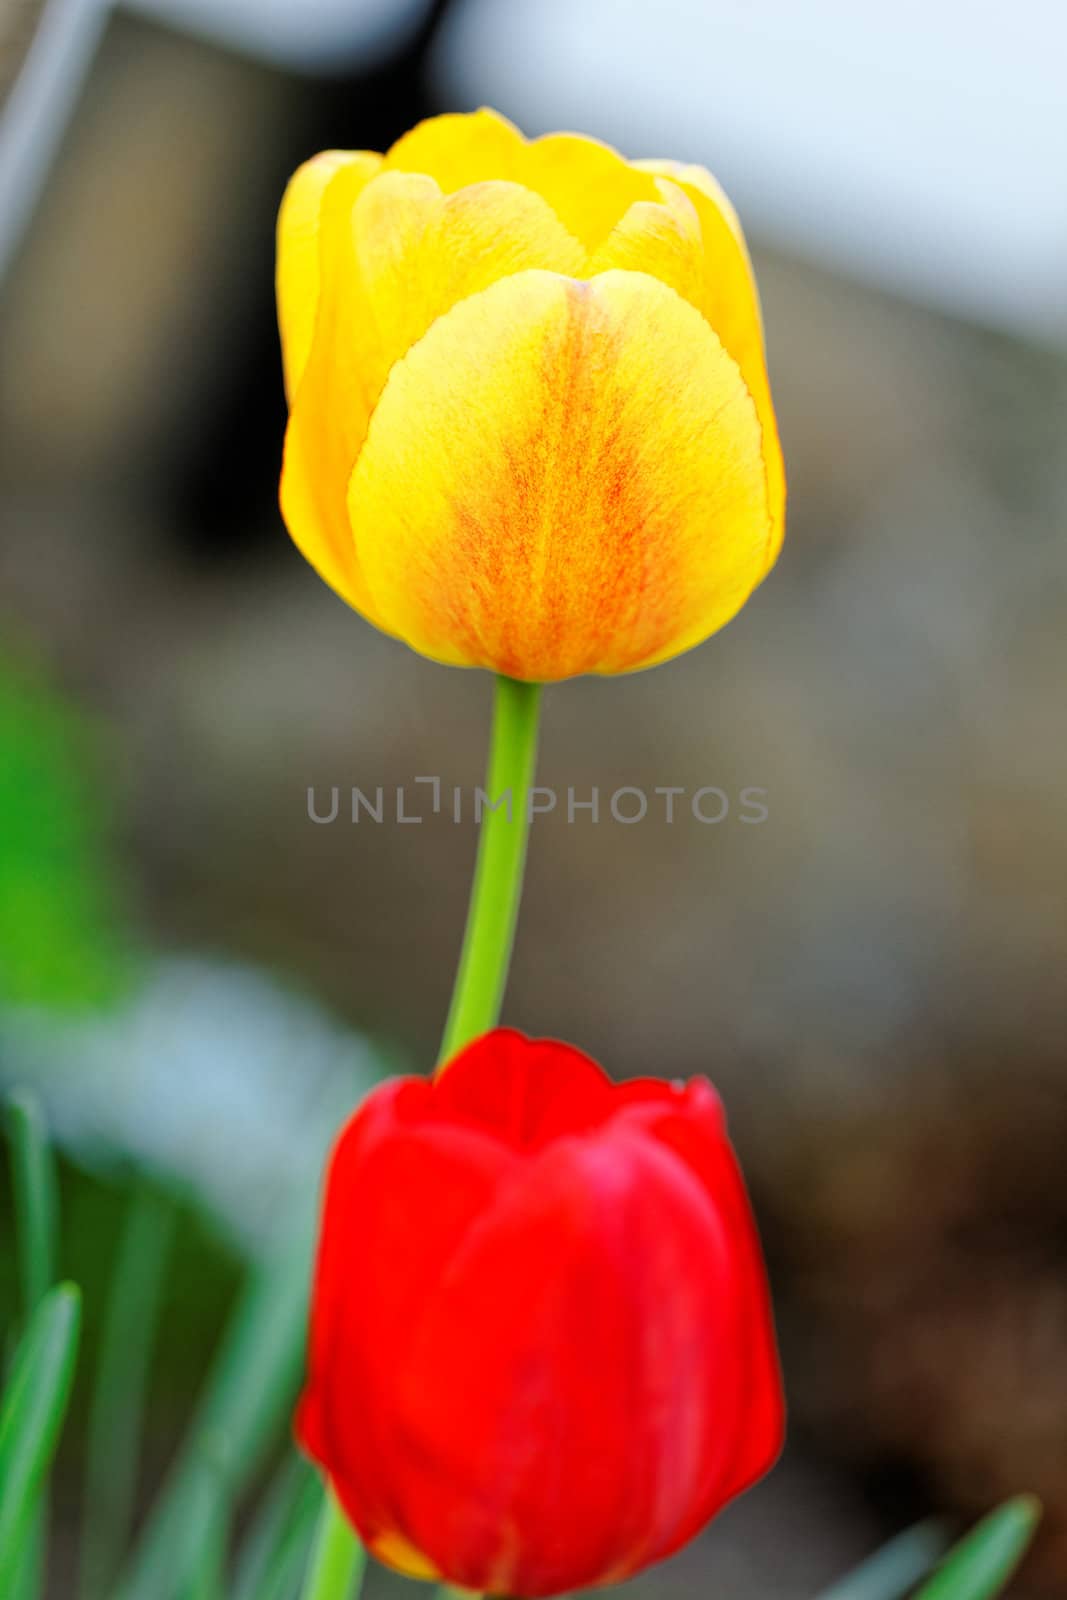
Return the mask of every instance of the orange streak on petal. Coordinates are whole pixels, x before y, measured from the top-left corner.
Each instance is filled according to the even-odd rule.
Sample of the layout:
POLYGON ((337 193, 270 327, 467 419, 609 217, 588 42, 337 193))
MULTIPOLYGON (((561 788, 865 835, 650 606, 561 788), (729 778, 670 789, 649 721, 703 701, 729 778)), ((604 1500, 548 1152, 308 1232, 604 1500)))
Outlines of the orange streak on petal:
POLYGON ((389 376, 350 484, 349 509, 368 584, 388 626, 422 652, 442 661, 485 666, 533 681, 629 670, 683 651, 727 622, 761 577, 769 520, 760 427, 741 374, 699 313, 661 283, 640 273, 612 271, 586 283, 539 270, 515 275, 464 301, 436 323, 389 376))
POLYGON ((377 1559, 387 1566, 408 1577, 426 1581, 436 1581, 440 1576, 439 1569, 419 1551, 399 1534, 391 1531, 384 1531, 373 1538, 369 1543, 369 1547, 377 1559))

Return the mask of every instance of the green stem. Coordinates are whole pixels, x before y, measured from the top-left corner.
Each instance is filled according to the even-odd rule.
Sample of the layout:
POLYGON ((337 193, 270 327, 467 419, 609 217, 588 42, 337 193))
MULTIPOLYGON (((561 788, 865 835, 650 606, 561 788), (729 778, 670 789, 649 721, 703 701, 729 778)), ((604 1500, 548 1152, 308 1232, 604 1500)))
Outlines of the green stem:
POLYGON ((440 1054, 442 1063, 497 1022, 507 977, 522 886, 529 822, 529 795, 535 768, 541 686, 498 676, 495 686, 494 714, 487 782, 488 804, 482 821, 476 866, 461 957, 440 1054))
MULTIPOLYGON (((483 822, 461 956, 440 1054, 442 1063, 498 1020, 507 979, 522 888, 530 818, 529 795, 535 770, 542 685, 497 677, 486 792, 494 804, 507 794, 510 803, 501 810, 488 810, 483 822)), ((434 1600, 481 1600, 476 1594, 443 1583, 435 1592, 434 1600)))
MULTIPOLYGON (((535 769, 541 686, 499 676, 495 681, 493 726, 481 832, 462 951, 440 1055, 440 1062, 448 1061, 462 1046, 497 1023, 507 977, 521 892, 529 827, 529 795, 535 769)), ((364 1550, 328 1488, 302 1600, 348 1600, 357 1593, 365 1562, 364 1550)))
POLYGON ((351 1528, 332 1491, 328 1491, 319 1524, 302 1600, 345 1600, 358 1593, 366 1559, 363 1547, 351 1528))
POLYGON ((34 1098, 26 1093, 15 1093, 8 1102, 7 1122, 15 1195, 15 1213, 18 1236, 18 1260, 22 1281, 23 1319, 27 1321, 55 1280, 58 1203, 55 1167, 41 1112, 34 1098))

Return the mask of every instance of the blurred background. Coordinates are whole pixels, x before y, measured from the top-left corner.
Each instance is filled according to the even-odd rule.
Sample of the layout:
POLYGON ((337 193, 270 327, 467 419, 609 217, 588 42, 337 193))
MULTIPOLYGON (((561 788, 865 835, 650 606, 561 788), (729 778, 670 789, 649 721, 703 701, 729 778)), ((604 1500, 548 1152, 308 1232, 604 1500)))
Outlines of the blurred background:
MULTIPOLYGON (((244 1263, 262 1256, 283 1217, 309 1212, 330 1130, 378 1073, 432 1062, 457 956, 475 840, 473 823, 428 814, 420 826, 309 822, 307 787, 479 783, 488 727, 488 680, 424 663, 350 614, 290 547, 275 505, 284 412, 272 301, 274 213, 289 171, 320 147, 384 147, 423 115, 491 103, 533 135, 562 126, 600 135, 631 155, 668 155, 708 164, 737 203, 754 248, 790 486, 789 534, 778 568, 726 632, 679 662, 631 679, 576 681, 548 692, 540 781, 561 791, 666 786, 766 789, 766 823, 618 822, 553 814, 535 823, 507 1021, 578 1042, 619 1075, 709 1073, 723 1092, 765 1234, 792 1407, 791 1445, 778 1471, 672 1563, 631 1586, 638 1594, 800 1600, 917 1514, 974 1515, 1018 1489, 1043 1497, 1047 1521, 1018 1593, 1067 1593, 1067 728, 1067 200, 1067 12, 1052 0, 862 6, 838 0, 235 0, 0 0, 0 1088, 26 1083, 40 1095, 63 1153, 64 1267, 86 1286, 90 1352, 127 1192, 148 1185, 177 1209, 178 1238, 164 1287, 142 1493, 162 1471, 244 1263)), ((87 1401, 80 1397, 55 1494, 71 1549, 87 1401)), ((0 1173, 0 1323, 15 1287, 8 1185, 0 1173)), ((54 1557, 51 1594, 73 1593, 64 1541, 54 1557)), ((375 1573, 373 1595, 405 1586, 375 1573)))

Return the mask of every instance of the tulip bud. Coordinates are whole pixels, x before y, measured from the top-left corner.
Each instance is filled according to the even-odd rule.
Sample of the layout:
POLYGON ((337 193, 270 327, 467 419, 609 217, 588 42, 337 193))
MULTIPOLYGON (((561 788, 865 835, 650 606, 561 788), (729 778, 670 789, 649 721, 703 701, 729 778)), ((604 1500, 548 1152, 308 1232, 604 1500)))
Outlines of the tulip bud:
POLYGON ((484 667, 529 682, 628 671, 669 659, 706 638, 735 615, 776 559, 784 526, 784 474, 767 379, 757 292, 736 215, 704 169, 665 162, 630 163, 596 141, 563 134, 528 142, 505 120, 483 111, 422 122, 386 154, 329 152, 301 166, 288 187, 279 218, 277 287, 289 416, 281 486, 281 508, 294 541, 327 582, 369 621, 441 663, 484 667))
POLYGON ((433 1079, 391 1080, 372 1093, 341 1135, 330 1163, 314 1289, 308 1379, 297 1432, 372 1552, 402 1571, 479 1591, 532 1597, 621 1580, 676 1550, 773 1463, 782 1442, 783 1400, 759 1244, 717 1096, 704 1079, 677 1086, 649 1078, 615 1085, 590 1058, 565 1045, 497 1029, 474 1043, 433 1079))

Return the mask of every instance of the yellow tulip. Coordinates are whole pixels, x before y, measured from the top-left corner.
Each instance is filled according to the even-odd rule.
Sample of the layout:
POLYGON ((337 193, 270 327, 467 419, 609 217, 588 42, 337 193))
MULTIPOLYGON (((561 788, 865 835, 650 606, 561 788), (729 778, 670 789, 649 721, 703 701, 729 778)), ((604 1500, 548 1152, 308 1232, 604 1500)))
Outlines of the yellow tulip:
POLYGON ((277 290, 289 415, 281 484, 281 508, 294 541, 328 584, 373 624, 441 663, 484 667, 528 682, 633 670, 673 658, 721 628, 741 607, 777 557, 784 527, 784 474, 767 378, 757 292, 737 217, 705 170, 666 161, 628 162, 599 142, 563 133, 527 142, 504 118, 484 111, 431 118, 401 138, 387 154, 327 152, 302 165, 288 185, 279 216, 277 290))

